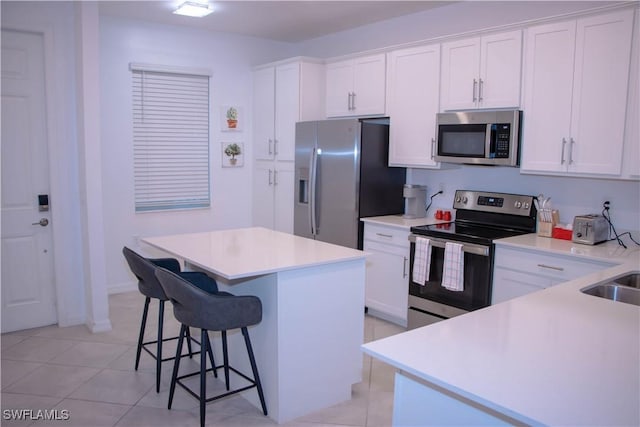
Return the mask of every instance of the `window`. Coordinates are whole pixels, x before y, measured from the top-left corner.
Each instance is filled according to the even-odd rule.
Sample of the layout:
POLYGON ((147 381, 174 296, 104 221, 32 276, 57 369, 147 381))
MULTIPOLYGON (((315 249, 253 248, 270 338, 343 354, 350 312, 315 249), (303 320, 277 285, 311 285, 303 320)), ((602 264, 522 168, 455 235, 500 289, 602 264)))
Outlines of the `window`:
POLYGON ((133 83, 133 127, 135 211, 140 212, 163 210, 200 208, 210 206, 209 140, 209 74, 200 70, 187 70, 137 64, 131 64, 133 83))

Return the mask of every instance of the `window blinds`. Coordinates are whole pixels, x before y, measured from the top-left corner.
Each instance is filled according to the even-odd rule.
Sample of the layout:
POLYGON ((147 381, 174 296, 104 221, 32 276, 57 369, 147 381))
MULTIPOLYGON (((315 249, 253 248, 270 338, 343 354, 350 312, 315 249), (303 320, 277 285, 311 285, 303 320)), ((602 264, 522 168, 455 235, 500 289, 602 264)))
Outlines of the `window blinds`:
POLYGON ((160 210, 210 207, 209 138, 209 76, 144 69, 132 66, 133 84, 133 128, 135 207, 136 212, 160 210))

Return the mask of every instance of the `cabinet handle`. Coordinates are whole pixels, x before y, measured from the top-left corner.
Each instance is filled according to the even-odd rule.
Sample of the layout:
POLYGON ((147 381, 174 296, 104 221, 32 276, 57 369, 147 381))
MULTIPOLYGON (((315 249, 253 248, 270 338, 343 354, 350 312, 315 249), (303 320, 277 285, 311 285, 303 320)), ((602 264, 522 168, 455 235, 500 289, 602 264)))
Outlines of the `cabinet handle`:
POLYGON ((274 140, 270 139, 268 141, 268 153, 269 155, 273 154, 272 149, 272 145, 273 141, 274 140))
POLYGON ((407 273, 406 268, 408 259, 406 258, 408 257, 403 257, 403 278, 405 278, 407 277, 407 273))
POLYGON ((571 136, 570 138, 569 157, 569 162, 568 160, 569 165, 573 164, 573 157, 572 159, 573 153, 573 147, 575 143, 574 139, 571 136))
POLYGON ((544 264, 537 264, 538 267, 548 269, 559 271, 564 271, 564 268, 560 267, 557 267, 544 264))
POLYGON ((479 93, 478 100, 480 102, 482 102, 483 98, 483 85, 484 83, 482 79, 479 79, 479 88, 478 95, 479 93))
POLYGON ((476 79, 474 77, 473 81, 473 85, 472 98, 473 102, 476 102, 477 100, 476 94, 477 84, 478 83, 476 79))
POLYGON ((381 237, 392 238, 393 236, 388 234, 378 233, 375 234, 381 237))
POLYGON ((278 147, 277 149, 279 141, 276 139, 275 138, 273 144, 274 150, 273 148, 274 154, 274 155, 278 155, 278 147))
POLYGON ((562 143, 561 160, 561 164, 564 164, 565 162, 565 152, 566 142, 567 144, 566 138, 563 137, 562 139, 562 143))
POLYGON ((268 184, 271 185, 272 185, 272 176, 273 172, 270 168, 269 170, 269 175, 268 184))
POLYGON ((278 184, 277 181, 277 170, 274 170, 273 175, 273 184, 274 186, 278 184))
POLYGON ((356 104, 355 102, 356 96, 355 92, 352 92, 352 110, 356 110, 356 104))
POLYGON ((352 92, 348 92, 348 110, 351 111, 352 109, 351 105, 352 103, 352 92))
POLYGON ((435 148, 436 142, 435 138, 431 138, 431 159, 433 160, 435 156, 435 148))

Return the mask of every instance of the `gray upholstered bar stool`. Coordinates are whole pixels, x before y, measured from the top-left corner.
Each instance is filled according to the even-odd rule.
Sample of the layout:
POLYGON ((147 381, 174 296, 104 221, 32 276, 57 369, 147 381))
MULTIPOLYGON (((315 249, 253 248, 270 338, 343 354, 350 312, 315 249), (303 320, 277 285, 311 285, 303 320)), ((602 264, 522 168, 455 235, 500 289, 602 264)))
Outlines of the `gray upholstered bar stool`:
MULTIPOLYGON (((164 304, 168 299, 154 273, 159 266, 179 274, 183 278, 193 283, 205 292, 214 293, 218 291, 215 280, 200 272, 182 272, 178 261, 173 258, 164 258, 152 259, 143 257, 127 247, 123 247, 123 254, 132 272, 138 280, 139 291, 145 296, 145 302, 139 334, 135 364, 135 370, 138 369, 142 348, 156 360, 156 391, 159 392, 161 373, 161 362, 173 360, 174 356, 167 358, 162 358, 162 342, 179 339, 175 336, 167 338, 163 337, 164 304), (144 336, 150 302, 152 298, 159 300, 157 340, 144 342, 144 336), (155 353, 146 347, 156 343, 155 353)), ((187 328, 186 334, 188 338, 187 343, 189 357, 200 352, 192 353, 191 344, 192 339, 187 328)), ((213 353, 209 350, 209 356, 213 364, 213 353)), ((198 344, 202 344, 196 340, 192 340, 198 344)), ((201 346, 201 350, 206 347, 201 346)))
POLYGON ((178 376, 180 357, 175 357, 168 404, 170 410, 177 383, 200 401, 200 425, 204 427, 205 417, 205 406, 207 402, 215 400, 256 387, 264 415, 268 415, 265 400, 249 336, 247 327, 262 322, 262 307, 260 299, 255 296, 236 296, 223 292, 216 294, 207 293, 167 269, 158 268, 155 273, 166 294, 173 304, 174 316, 182 324, 176 355, 181 354, 183 341, 188 327, 201 328, 201 345, 211 348, 207 331, 221 331, 224 365, 216 366, 212 362, 212 369, 207 369, 205 356, 201 353, 200 368, 199 372, 178 376), (241 329, 253 373, 253 379, 229 365, 227 343, 227 330, 241 329), (216 372, 219 367, 224 367, 226 392, 209 398, 206 395, 206 371, 216 372), (248 381, 250 385, 229 391, 229 374, 230 370, 248 381), (181 379, 200 374, 200 393, 196 393, 184 384, 181 379))

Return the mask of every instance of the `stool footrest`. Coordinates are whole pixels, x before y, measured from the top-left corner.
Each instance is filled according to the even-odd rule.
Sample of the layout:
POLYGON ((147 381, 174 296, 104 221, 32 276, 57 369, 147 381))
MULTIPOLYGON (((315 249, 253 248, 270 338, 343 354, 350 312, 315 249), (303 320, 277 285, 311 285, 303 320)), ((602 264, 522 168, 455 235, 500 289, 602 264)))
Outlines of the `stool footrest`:
MULTIPOLYGON (((246 380, 251 384, 249 385, 207 398, 205 397, 205 402, 213 401, 257 387, 257 382, 253 379, 244 374, 231 366, 228 366, 229 370, 237 374, 246 380)), ((194 372, 176 377, 176 384, 180 385, 184 389, 195 398, 199 400, 200 396, 180 380, 202 374, 200 371, 194 372)), ((219 365, 214 368, 205 369, 205 372, 213 372, 220 368, 224 368, 224 365, 219 365)))

